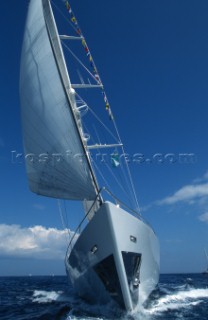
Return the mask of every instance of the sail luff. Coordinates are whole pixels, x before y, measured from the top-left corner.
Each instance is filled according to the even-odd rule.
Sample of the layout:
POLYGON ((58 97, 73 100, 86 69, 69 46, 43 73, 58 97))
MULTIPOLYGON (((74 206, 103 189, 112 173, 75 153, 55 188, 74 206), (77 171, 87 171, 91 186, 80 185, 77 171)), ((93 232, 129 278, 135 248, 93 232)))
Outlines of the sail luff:
MULTIPOLYGON (((46 27, 51 45, 53 51, 57 66, 59 72, 65 88, 67 92, 68 93, 71 87, 71 84, 65 61, 62 48, 60 41, 60 37, 59 37, 57 28, 56 24, 52 10, 50 3, 50 0, 42 0, 43 7, 43 11, 45 20, 46 27)), ((71 104, 71 102, 70 95, 67 94, 71 104)))
POLYGON ((64 56, 57 28, 50 2, 50 0, 42 0, 43 6, 44 15, 47 29, 54 55, 60 75, 61 80, 62 80, 66 95, 69 101, 69 107, 71 110, 73 116, 77 131, 79 138, 80 136, 80 141, 83 148, 83 153, 85 154, 86 158, 89 168, 94 187, 97 195, 99 192, 99 188, 88 154, 85 144, 82 137, 82 131, 81 133, 78 125, 75 113, 75 109, 77 109, 76 104, 74 97, 74 91, 71 84, 64 56))

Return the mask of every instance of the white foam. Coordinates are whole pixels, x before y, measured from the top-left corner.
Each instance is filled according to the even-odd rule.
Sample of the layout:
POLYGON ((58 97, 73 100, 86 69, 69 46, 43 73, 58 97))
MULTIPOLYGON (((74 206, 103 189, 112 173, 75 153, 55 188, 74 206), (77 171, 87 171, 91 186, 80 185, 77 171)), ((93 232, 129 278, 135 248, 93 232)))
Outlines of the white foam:
MULTIPOLYGON (((123 319, 129 319, 129 316, 136 320, 137 319, 149 320, 152 319, 152 315, 165 312, 169 310, 178 310, 195 306, 201 303, 204 299, 208 299, 208 289, 192 289, 186 290, 180 290, 173 294, 168 293, 154 302, 154 305, 148 308, 145 308, 140 305, 137 309, 132 312, 128 313, 123 319)), ((32 297, 32 301, 38 303, 49 303, 55 301, 65 301, 69 302, 69 297, 64 297, 63 292, 61 291, 55 291, 35 290, 32 297)), ((93 313, 98 314, 102 314, 106 320, 108 317, 108 306, 106 305, 104 306, 93 306, 89 306, 91 312, 94 311, 93 313)), ((95 318, 87 317, 78 317, 73 314, 73 307, 68 316, 67 320, 96 320, 103 320, 102 317, 95 318)), ((79 309, 83 309, 87 312, 88 306, 82 302, 79 306, 79 301, 76 301, 76 305, 79 309)))
POLYGON ((82 299, 78 298, 74 300, 72 304, 71 309, 66 320, 106 320, 119 319, 121 320, 120 316, 121 312, 120 311, 113 301, 111 301, 105 304, 94 304, 96 305, 89 304, 85 302, 82 299))
POLYGON ((156 303, 154 306, 149 309, 145 310, 149 313, 152 314, 169 310, 173 310, 190 307, 191 306, 195 306, 201 303, 202 302, 201 298, 207 298, 208 300, 208 289, 189 289, 191 290, 183 291, 178 291, 177 293, 173 294, 166 295, 165 297, 161 297, 156 303))
POLYGON ((187 291, 180 291, 175 294, 170 295, 160 299, 161 304, 162 303, 166 303, 170 301, 183 301, 187 299, 194 299, 207 297, 208 299, 208 289, 191 289, 187 291))
POLYGON ((61 291, 49 291, 39 290, 35 290, 33 294, 33 298, 32 300, 33 302, 44 303, 55 301, 57 301, 63 292, 61 291))

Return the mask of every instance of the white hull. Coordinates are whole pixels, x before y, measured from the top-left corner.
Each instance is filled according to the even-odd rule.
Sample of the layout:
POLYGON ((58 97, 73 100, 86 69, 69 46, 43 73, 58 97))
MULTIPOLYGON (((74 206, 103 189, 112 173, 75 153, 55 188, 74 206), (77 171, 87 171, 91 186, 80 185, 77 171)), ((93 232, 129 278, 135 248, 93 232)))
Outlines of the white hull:
POLYGON ((66 267, 67 273, 75 289, 80 296, 94 303, 106 303, 112 299, 117 302, 120 307, 127 310, 133 310, 135 306, 144 302, 158 283, 159 273, 159 246, 157 238, 151 227, 141 220, 131 215, 122 209, 109 202, 105 202, 93 218, 87 225, 80 235, 73 248, 67 253, 66 260, 66 267))

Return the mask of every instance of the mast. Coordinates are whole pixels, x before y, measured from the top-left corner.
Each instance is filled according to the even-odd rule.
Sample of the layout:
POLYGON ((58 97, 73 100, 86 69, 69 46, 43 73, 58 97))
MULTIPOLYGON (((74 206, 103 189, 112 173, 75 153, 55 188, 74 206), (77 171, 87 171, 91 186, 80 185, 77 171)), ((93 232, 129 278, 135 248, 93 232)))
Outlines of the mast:
POLYGON ((66 65, 64 56, 55 20, 51 6, 50 0, 42 0, 43 9, 46 26, 49 38, 57 67, 60 77, 68 103, 72 113, 75 125, 83 150, 83 154, 85 155, 88 165, 96 194, 99 195, 100 202, 102 199, 99 193, 99 188, 90 160, 89 156, 87 151, 85 142, 83 140, 81 129, 76 115, 76 111, 78 112, 76 105, 75 97, 74 99, 75 92, 71 83, 66 65))

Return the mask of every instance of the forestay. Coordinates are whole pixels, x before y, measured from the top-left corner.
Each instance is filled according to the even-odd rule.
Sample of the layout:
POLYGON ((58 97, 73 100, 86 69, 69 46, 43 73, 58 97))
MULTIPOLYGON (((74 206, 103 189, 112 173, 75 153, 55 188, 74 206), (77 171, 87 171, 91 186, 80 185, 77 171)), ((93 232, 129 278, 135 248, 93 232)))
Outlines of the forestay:
MULTIPOLYGON (((77 113, 76 104, 68 75, 64 68, 65 64, 62 53, 61 46, 58 58, 63 68, 61 71, 54 53, 45 20, 43 9, 43 4, 48 1, 32 0, 30 4, 26 25, 22 52, 20 84, 20 96, 21 100, 23 133, 27 173, 30 187, 33 192, 50 197, 81 200, 86 199, 91 200, 95 198, 96 194, 95 189, 90 170, 89 160, 85 152, 83 135, 80 121, 76 122, 75 118, 77 113)), ((56 40, 59 46, 58 36, 56 40)))

